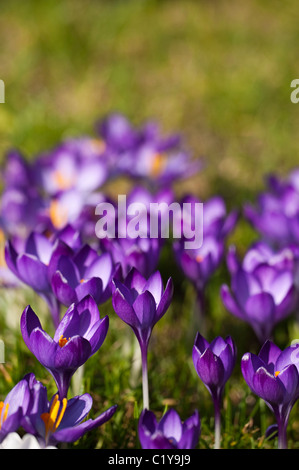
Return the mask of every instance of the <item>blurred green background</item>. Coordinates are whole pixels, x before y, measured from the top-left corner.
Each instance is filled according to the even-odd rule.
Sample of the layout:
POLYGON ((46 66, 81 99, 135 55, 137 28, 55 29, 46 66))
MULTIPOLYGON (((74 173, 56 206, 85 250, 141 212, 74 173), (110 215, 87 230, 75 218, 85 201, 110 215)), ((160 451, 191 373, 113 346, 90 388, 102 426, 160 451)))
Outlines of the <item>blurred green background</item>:
POLYGON ((299 121, 299 106, 290 102, 290 82, 299 76, 297 46, 299 38, 296 0, 250 1, 148 0, 103 0, 25 1, 12 0, 0 3, 0 77, 6 83, 6 103, 0 106, 0 155, 13 145, 19 147, 29 158, 53 145, 67 135, 93 134, 95 121, 114 110, 125 113, 137 126, 149 119, 156 119, 164 133, 180 131, 194 156, 205 156, 206 167, 199 177, 188 181, 188 187, 205 196, 220 190, 230 200, 249 198, 263 185, 263 175, 271 170, 285 173, 298 162, 297 132, 299 121))

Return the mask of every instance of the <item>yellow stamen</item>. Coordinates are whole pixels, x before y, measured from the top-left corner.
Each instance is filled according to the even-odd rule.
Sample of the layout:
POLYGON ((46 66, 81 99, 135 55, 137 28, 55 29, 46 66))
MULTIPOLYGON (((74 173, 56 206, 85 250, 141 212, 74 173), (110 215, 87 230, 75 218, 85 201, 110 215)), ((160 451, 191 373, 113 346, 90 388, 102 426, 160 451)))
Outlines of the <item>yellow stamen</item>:
POLYGON ((2 426, 7 417, 9 405, 9 403, 8 402, 5 406, 3 401, 1 401, 0 404, 0 430, 2 426), (3 414, 3 419, 2 416, 2 412, 3 414), (4 413, 3 411, 4 408, 4 413))
POLYGON ((91 139, 90 141, 91 147, 94 152, 103 153, 106 148, 106 146, 105 142, 101 139, 91 139))
POLYGON ((5 236, 3 230, 0 229, 0 267, 6 267, 5 254, 5 236))
POLYGON ((80 282, 81 284, 85 282, 85 279, 81 279, 80 282))
POLYGON ((67 399, 63 397, 61 411, 60 409, 61 403, 59 399, 58 401, 58 396, 57 393, 53 399, 49 412, 44 413, 41 415, 41 419, 42 419, 45 425, 46 437, 47 437, 49 433, 52 433, 56 431, 60 424, 65 412, 67 404, 67 399))
POLYGON ((161 172, 166 162, 166 156, 160 153, 156 153, 153 158, 151 169, 151 175, 154 176, 158 176, 161 172))
POLYGON ((280 373, 280 371, 276 371, 274 375, 275 375, 276 378, 280 373))
POLYGON ((59 345, 61 348, 68 342, 70 338, 68 339, 64 337, 63 336, 62 334, 59 339, 59 345))
POLYGON ((57 185, 60 190, 65 190, 71 188, 74 182, 72 178, 68 177, 63 173, 61 171, 57 170, 54 174, 54 179, 57 185))
POLYGON ((66 224, 68 220, 68 212, 66 208, 60 204, 59 203, 56 199, 55 199, 51 201, 49 210, 49 214, 51 221, 55 228, 60 229, 58 228, 63 228, 66 224))

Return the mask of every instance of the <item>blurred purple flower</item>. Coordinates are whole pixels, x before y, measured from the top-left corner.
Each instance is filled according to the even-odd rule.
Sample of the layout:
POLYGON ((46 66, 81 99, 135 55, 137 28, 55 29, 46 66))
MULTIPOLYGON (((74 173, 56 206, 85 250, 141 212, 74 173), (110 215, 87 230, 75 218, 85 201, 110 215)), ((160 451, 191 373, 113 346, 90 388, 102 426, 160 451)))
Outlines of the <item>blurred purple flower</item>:
POLYGON ((135 128, 126 117, 118 113, 114 113, 105 118, 98 126, 98 130, 101 136, 111 150, 114 172, 114 176, 125 175, 138 180, 143 180, 158 187, 171 184, 180 179, 192 176, 202 168, 202 162, 198 159, 191 159, 189 153, 182 148, 180 135, 172 135, 165 138, 161 136, 157 125, 151 122, 147 123, 140 129, 135 128))
POLYGON ((53 339, 43 330, 40 321, 30 306, 27 306, 21 317, 21 332, 25 343, 30 351, 34 354, 37 359, 52 375, 57 385, 60 399, 66 398, 71 378, 77 369, 86 362, 89 357, 96 353, 103 343, 107 334, 109 323, 108 315, 101 319, 97 305, 91 296, 87 296, 77 304, 72 304, 67 310, 56 330, 53 339))
POLYGON ((227 285, 222 285, 220 293, 224 306, 234 315, 250 324, 261 343, 269 339, 275 325, 288 316, 293 313, 298 302, 298 268, 297 255, 290 249, 284 249, 279 252, 274 252, 264 243, 259 242, 250 247, 245 255, 242 264, 237 258, 234 247, 230 248, 227 259, 227 263, 231 274, 231 291, 227 285))
MULTIPOLYGON (((226 239, 235 227, 238 217, 238 212, 235 210, 228 214, 223 199, 216 196, 203 203, 203 226, 199 228, 202 230, 202 242, 201 246, 195 249, 185 247, 186 237, 174 242, 173 247, 176 261, 186 278, 190 280, 195 287, 197 294, 198 304, 201 312, 206 311, 205 302, 205 288, 207 283, 218 268, 223 260, 224 256, 226 239)), ((194 218, 196 214, 194 210, 195 204, 202 202, 193 196, 189 196, 182 199, 182 204, 187 203, 191 204, 191 218, 192 226, 195 226, 194 218)), ((187 222, 182 218, 180 222, 182 225, 187 222)), ((191 237, 188 241, 192 241, 191 237)))
POLYGON ((193 449, 198 445, 201 429, 201 424, 199 414, 197 409, 186 421, 182 422, 178 414, 174 409, 169 409, 163 416, 158 423, 153 412, 148 410, 143 410, 140 416, 138 426, 138 434, 142 449, 193 449))
POLYGON ((55 296, 51 287, 49 273, 49 266, 53 251, 53 245, 47 237, 37 232, 32 232, 25 240, 17 237, 7 241, 5 247, 5 260, 8 267, 12 272, 21 282, 30 287, 40 295, 46 302, 50 310, 54 324, 57 325, 59 321, 60 309, 60 303, 55 296))
POLYGON ((250 203, 244 205, 244 215, 251 224, 262 236, 267 242, 277 247, 283 247, 290 244, 297 244, 299 237, 299 169, 295 168, 288 176, 285 180, 281 180, 277 177, 271 174, 267 179, 267 190, 259 194, 256 207, 250 203))
POLYGON ((34 163, 34 169, 39 185, 47 196, 54 196, 66 191, 75 190, 79 193, 84 194, 88 194, 100 188, 106 181, 108 176, 106 164, 103 155, 105 148, 104 142, 88 137, 79 137, 81 138, 67 139, 62 142, 54 149, 40 155, 36 159, 34 163))
POLYGON ((272 342, 268 340, 263 345, 258 355, 247 353, 243 355, 241 362, 241 368, 244 379, 252 392, 264 400, 275 416, 278 427, 278 440, 279 448, 287 448, 287 427, 290 413, 299 396, 299 375, 298 370, 292 359, 292 355, 294 352, 294 347, 290 347, 283 351, 272 342))

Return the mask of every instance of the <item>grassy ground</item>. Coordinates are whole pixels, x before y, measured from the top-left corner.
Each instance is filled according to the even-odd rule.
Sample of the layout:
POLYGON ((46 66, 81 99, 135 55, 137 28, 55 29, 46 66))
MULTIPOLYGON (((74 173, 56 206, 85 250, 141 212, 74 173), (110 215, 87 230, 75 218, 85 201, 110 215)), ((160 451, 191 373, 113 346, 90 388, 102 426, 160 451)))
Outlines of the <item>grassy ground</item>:
MULTIPOLYGON (((204 198, 219 192, 230 206, 241 207, 245 200, 253 200, 263 185, 264 174, 273 171, 284 174, 296 165, 298 160, 297 132, 299 121, 299 106, 290 102, 290 82, 298 76, 297 47, 299 36, 295 0, 269 2, 256 0, 245 2, 171 0, 85 1, 44 2, 12 0, 0 3, 0 77, 6 84, 6 103, 0 105, 0 158, 11 147, 19 147, 30 159, 68 135, 93 134, 96 120, 114 110, 123 112, 137 125, 151 118, 157 121, 165 133, 180 131, 194 156, 204 156, 206 163, 205 171, 176 188, 178 192, 191 191, 204 198)), ((160 263, 165 276, 173 275, 175 282, 175 299, 169 311, 155 329, 151 342, 149 370, 152 409, 160 414, 168 406, 175 406, 185 419, 198 406, 202 419, 201 449, 213 445, 213 416, 210 398, 194 372, 191 362, 191 349, 198 324, 194 324, 193 306, 194 294, 189 284, 183 280, 176 267, 162 262, 169 257, 167 251, 160 263)), ((118 448, 137 447, 136 421, 141 405, 141 389, 139 381, 131 377, 132 339, 130 331, 114 316, 109 302, 103 308, 111 317, 109 336, 101 351, 86 364, 82 389, 92 392, 96 413, 115 403, 119 403, 119 410, 112 422, 82 439, 77 445, 84 448, 103 447, 118 448)), ((223 414, 223 446, 238 448, 275 447, 277 442, 266 442, 262 437, 267 426, 273 422, 271 414, 248 390, 237 369, 226 391, 223 414)), ((32 370, 51 388, 53 383, 24 346, 17 327, 13 329, 12 322, 29 302, 36 311, 46 315, 42 301, 30 292, 5 291, 1 296, 1 337, 5 338, 6 362, 0 382, 0 391, 3 396, 23 374, 32 370)), ((235 336, 240 356, 247 351, 257 352, 259 346, 249 328, 226 313, 219 299, 219 287, 228 275, 223 266, 210 282, 208 293, 210 309, 206 324, 209 340, 217 334, 235 336)), ((230 242, 236 242, 242 253, 257 234, 242 219, 230 242)), ((275 340, 285 348, 296 335, 296 326, 292 318, 275 330, 275 340)), ((298 449, 299 427, 298 411, 296 406, 291 415, 289 430, 290 447, 298 449)))

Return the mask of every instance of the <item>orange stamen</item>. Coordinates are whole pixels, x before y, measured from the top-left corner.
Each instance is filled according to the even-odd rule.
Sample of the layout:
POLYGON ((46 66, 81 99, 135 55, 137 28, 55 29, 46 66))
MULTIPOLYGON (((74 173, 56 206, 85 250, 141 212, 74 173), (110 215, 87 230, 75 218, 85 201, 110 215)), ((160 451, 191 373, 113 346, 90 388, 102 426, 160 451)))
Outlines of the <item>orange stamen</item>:
POLYGON ((63 398, 62 402, 62 406, 61 408, 61 403, 58 399, 57 393, 53 399, 49 412, 44 413, 41 415, 41 419, 42 419, 45 425, 46 437, 47 437, 49 433, 52 433, 56 431, 60 424, 65 412, 67 404, 67 399, 63 398))
POLYGON ((59 343, 58 341, 60 347, 62 348, 69 340, 70 338, 68 339, 64 337, 63 336, 62 334, 59 339, 59 343))
POLYGON ((197 255, 196 258, 195 258, 198 263, 202 262, 204 258, 200 255, 197 255))
POLYGON ((68 218, 68 212, 66 208, 60 204, 59 203, 56 199, 55 199, 51 201, 49 210, 49 214, 51 221, 55 228, 61 228, 66 225, 68 218))
POLYGON ((6 267, 5 254, 5 236, 3 230, 0 229, 0 267, 6 267))
POLYGON ((65 190, 71 188, 73 184, 73 179, 64 175, 61 171, 57 170, 54 174, 54 179, 57 185, 60 190, 65 190))
POLYGON ((274 375, 275 375, 276 378, 280 373, 280 371, 276 371, 274 375))
POLYGON ((165 164, 165 155, 164 155, 160 153, 156 153, 153 158, 151 169, 151 175, 154 176, 158 176, 161 172, 165 164))
POLYGON ((9 403, 8 402, 5 406, 3 401, 1 401, 0 404, 0 430, 2 426, 7 417, 9 407, 9 403), (3 419, 2 416, 2 412, 3 414, 3 419), (3 411, 4 409, 4 413, 3 411))

